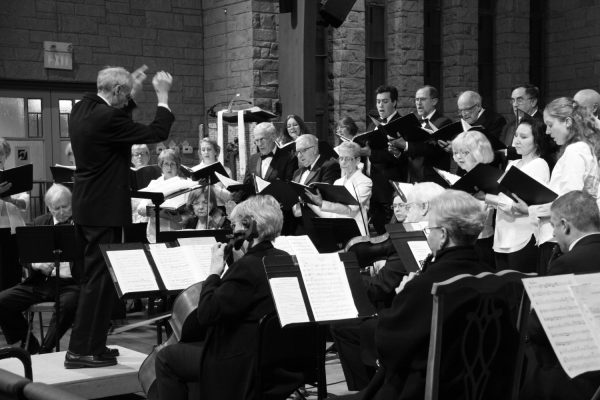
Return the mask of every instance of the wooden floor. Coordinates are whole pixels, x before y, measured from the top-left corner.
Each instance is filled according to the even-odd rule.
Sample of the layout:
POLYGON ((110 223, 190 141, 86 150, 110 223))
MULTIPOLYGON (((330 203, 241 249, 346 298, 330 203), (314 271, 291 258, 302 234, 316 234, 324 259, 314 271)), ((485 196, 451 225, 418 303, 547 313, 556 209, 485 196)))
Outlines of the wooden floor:
MULTIPOLYGON (((117 345, 147 354, 150 353, 156 343, 156 331, 155 326, 138 326, 133 329, 119 333, 109 335, 108 340, 108 345, 117 345)), ((348 391, 339 361, 337 355, 327 353, 326 366, 329 399, 343 395, 353 393, 348 391)), ((126 320, 118 321, 114 321, 114 327, 118 332, 123 326, 142 321, 145 317, 143 312, 129 313, 126 320)), ((118 400, 141 399, 145 398, 143 392, 129 395, 108 397, 105 400, 118 400)), ((67 348, 70 335, 70 331, 62 338, 60 346, 61 350, 66 350, 67 348)), ((308 387, 307 390, 309 395, 308 399, 312 400, 317 399, 316 393, 316 389, 308 387)), ((0 346, 4 346, 6 342, 3 335, 0 334, 0 346)), ((35 335, 39 338, 38 324, 36 322, 35 331, 35 335)), ((49 317, 43 316, 46 322, 49 317)), ((35 369, 34 371, 34 381, 35 379, 35 369)))

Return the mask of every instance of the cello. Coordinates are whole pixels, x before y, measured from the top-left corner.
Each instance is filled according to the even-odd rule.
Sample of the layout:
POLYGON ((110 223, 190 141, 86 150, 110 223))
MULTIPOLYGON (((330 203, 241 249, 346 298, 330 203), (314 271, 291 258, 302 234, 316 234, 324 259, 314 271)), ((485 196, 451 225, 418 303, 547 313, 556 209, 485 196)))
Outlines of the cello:
MULTIPOLYGON (((181 292, 176 298, 174 302, 171 316, 169 323, 173 332, 165 342, 154 347, 152 351, 146 358, 141 365, 138 374, 138 380, 148 399, 156 399, 157 395, 155 365, 158 352, 165 347, 181 342, 197 342, 203 340, 204 336, 203 331, 198 322, 196 315, 198 305, 202 289, 203 282, 198 282, 181 292)), ((229 241, 225 247, 224 252, 224 258, 230 266, 234 260, 234 250, 239 251, 242 247, 244 241, 251 241, 258 236, 255 220, 247 224, 243 220, 243 224, 247 229, 229 234, 229 241)))

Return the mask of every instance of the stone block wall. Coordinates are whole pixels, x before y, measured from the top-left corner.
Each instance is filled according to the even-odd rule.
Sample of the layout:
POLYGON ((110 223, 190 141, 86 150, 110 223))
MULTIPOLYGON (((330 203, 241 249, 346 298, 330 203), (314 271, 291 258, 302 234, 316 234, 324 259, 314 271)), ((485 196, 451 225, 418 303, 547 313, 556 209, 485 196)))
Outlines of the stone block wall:
POLYGON ((138 100, 140 113, 135 118, 148 123, 153 117, 156 98, 150 82, 155 70, 167 70, 173 74, 174 82, 169 104, 177 118, 172 130, 171 138, 178 144, 195 136, 203 111, 202 26, 202 13, 199 2, 192 0, 94 0, 83 2, 75 0, 56 1, 44 0, 11 0, 4 3, 0 11, 0 79, 78 82, 95 82, 98 70, 107 65, 117 65, 132 70, 143 64, 149 65, 149 78, 146 83, 144 93, 138 100), (73 71, 44 69, 43 41, 69 42, 73 44, 73 71))

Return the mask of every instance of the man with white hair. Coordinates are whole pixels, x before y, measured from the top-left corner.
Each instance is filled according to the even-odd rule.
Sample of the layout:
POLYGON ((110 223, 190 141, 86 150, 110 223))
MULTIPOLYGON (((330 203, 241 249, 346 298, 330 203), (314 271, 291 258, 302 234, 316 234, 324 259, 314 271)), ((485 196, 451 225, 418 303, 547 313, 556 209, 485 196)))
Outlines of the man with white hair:
POLYGON ((504 117, 491 110, 482 108, 482 98, 477 92, 471 91, 465 91, 459 95, 457 102, 458 110, 463 126, 463 130, 468 131, 470 126, 482 126, 486 131, 485 133, 495 137, 499 137, 506 122, 504 117))
POLYGON ((596 91, 592 89, 582 89, 575 94, 573 98, 579 105, 587 109, 588 111, 593 117, 596 123, 596 127, 600 129, 600 121, 599 117, 600 109, 600 94, 596 91))

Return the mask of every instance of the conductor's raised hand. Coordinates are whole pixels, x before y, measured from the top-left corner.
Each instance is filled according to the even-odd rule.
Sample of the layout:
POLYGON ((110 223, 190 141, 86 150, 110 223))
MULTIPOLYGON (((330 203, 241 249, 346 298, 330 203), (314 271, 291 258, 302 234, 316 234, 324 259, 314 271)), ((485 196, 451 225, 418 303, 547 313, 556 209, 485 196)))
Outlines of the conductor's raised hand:
POLYGON ((160 94, 161 92, 168 93, 172 85, 173 79, 171 75, 167 72, 163 71, 159 71, 153 78, 152 83, 157 94, 160 94))
POLYGON ((224 252, 226 244, 222 243, 215 243, 211 249, 212 253, 211 257, 210 274, 216 274, 220 276, 224 269, 225 265, 224 252))
POLYGON ((131 73, 132 81, 133 79, 133 84, 131 92, 131 98, 135 98, 136 94, 142 90, 142 85, 147 76, 145 73, 149 67, 145 64, 140 67, 131 73))

